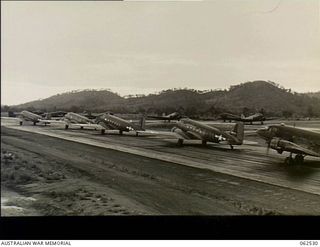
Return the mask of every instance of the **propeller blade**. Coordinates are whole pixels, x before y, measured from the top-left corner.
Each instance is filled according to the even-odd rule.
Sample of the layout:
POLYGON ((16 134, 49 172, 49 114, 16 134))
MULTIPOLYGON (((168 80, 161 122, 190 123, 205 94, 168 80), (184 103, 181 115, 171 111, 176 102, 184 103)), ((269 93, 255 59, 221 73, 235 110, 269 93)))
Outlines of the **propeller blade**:
POLYGON ((267 147, 266 154, 269 155, 270 147, 271 140, 268 140, 267 143, 267 147))

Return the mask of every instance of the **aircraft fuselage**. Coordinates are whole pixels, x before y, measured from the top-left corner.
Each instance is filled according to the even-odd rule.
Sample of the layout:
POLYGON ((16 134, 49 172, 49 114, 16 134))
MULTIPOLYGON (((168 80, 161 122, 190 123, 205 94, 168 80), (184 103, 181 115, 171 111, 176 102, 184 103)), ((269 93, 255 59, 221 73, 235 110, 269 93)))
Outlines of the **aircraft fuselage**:
POLYGON ((28 111, 23 111, 22 110, 21 115, 24 120, 31 121, 35 123, 38 123, 42 118, 41 116, 28 111))
POLYGON ((67 113, 64 117, 64 118, 72 123, 85 124, 92 123, 92 121, 86 117, 82 116, 82 115, 71 112, 67 113))
POLYGON ((141 130, 143 129, 139 127, 128 121, 118 117, 114 115, 108 114, 104 114, 98 117, 100 118, 98 118, 103 124, 99 123, 103 126, 110 129, 116 129, 120 131, 124 131, 127 132, 132 131, 141 130))
POLYGON ((181 119, 176 125, 178 128, 182 130, 184 135, 192 135, 204 141, 212 142, 219 143, 217 142, 228 140, 229 144, 233 144, 238 145, 242 144, 242 139, 241 141, 236 137, 236 133, 232 134, 225 131, 221 131, 220 129, 213 127, 207 125, 191 119, 181 119))

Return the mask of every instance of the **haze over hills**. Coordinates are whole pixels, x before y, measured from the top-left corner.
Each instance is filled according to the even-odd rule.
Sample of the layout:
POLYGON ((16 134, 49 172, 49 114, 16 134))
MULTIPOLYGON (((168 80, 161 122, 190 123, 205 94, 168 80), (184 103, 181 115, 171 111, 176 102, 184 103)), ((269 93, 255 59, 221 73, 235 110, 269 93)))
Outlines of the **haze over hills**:
POLYGON ((320 116, 320 92, 303 94, 293 92, 289 89, 286 89, 275 83, 264 81, 254 81, 232 86, 227 90, 212 90, 202 91, 191 89, 171 89, 160 92, 157 94, 141 95, 122 97, 108 90, 93 90, 75 91, 56 95, 45 99, 33 101, 15 106, 10 106, 10 110, 18 111, 24 109, 31 110, 54 111, 60 110, 78 112, 88 111, 95 112, 112 111, 116 113, 141 113, 156 114, 169 113, 174 111, 178 111, 189 116, 206 117, 216 116, 222 112, 242 113, 247 114, 263 111, 266 115, 273 116, 283 116, 287 117, 291 116, 306 117, 320 116))

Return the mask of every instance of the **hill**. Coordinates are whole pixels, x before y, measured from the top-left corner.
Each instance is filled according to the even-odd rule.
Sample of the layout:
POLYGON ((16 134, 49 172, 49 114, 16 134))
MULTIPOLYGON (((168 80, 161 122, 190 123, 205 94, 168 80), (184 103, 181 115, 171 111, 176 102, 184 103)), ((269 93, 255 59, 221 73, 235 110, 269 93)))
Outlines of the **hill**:
POLYGON ((228 109, 232 112, 240 114, 261 111, 277 116, 281 116, 285 112, 290 115, 290 113, 302 116, 308 115, 307 113, 312 111, 320 115, 320 100, 318 99, 309 97, 308 95, 300 94, 284 88, 272 82, 259 81, 258 81, 244 83, 239 85, 231 86, 228 91, 217 93, 206 99, 206 103, 209 105, 213 105, 219 108, 228 109))
POLYGON ((320 98, 320 91, 316 92, 305 93, 305 94, 310 97, 320 98))
POLYGON ((105 90, 96 90, 74 91, 53 96, 46 99, 34 101, 11 107, 10 108, 16 110, 20 110, 24 109, 33 110, 54 111, 59 110, 79 112, 88 111, 96 112, 111 111, 118 113, 140 113, 157 114, 168 113, 176 111, 191 117, 214 117, 223 112, 230 112, 239 114, 244 113, 245 115, 261 111, 270 116, 296 116, 300 117, 311 116, 320 116, 320 92, 316 93, 300 94, 284 88, 277 84, 272 82, 262 81, 254 81, 232 86, 227 90, 218 90, 202 91, 190 89, 171 89, 162 91, 157 94, 141 95, 133 97, 122 97, 115 93, 105 90))
POLYGON ((85 110, 90 110, 103 111, 107 107, 114 109, 122 105, 124 100, 121 96, 108 90, 84 90, 82 91, 74 91, 55 95, 45 99, 33 101, 15 106, 15 108, 20 109, 38 110, 47 111, 55 111, 59 110, 66 111, 81 112, 85 110))

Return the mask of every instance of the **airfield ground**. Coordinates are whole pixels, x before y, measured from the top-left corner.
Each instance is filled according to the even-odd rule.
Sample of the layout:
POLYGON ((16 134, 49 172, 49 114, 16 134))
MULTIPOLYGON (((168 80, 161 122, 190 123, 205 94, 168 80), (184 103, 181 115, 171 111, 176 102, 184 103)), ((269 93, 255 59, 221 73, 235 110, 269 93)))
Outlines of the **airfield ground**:
MULTIPOLYGON (((245 125, 245 144, 234 149, 216 144, 210 144, 205 148, 197 142, 188 142, 182 147, 176 147, 176 140, 159 138, 152 135, 144 135, 137 137, 132 134, 119 135, 114 133, 102 136, 98 131, 73 129, 65 130, 60 126, 33 126, 29 124, 20 126, 11 121, 1 120, 1 216, 24 215, 279 215, 320 215, 320 159, 307 157, 304 164, 300 166, 284 166, 283 161, 286 154, 280 155, 272 150, 267 155, 264 141, 257 137, 254 131, 262 125, 245 125)), ((320 121, 298 121, 296 127, 319 128, 320 121)))

